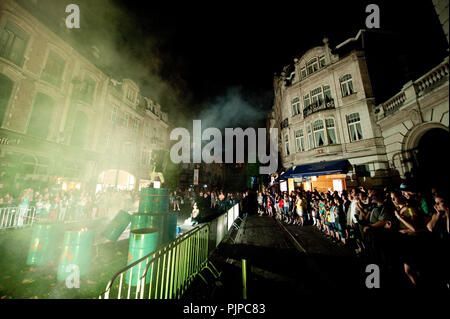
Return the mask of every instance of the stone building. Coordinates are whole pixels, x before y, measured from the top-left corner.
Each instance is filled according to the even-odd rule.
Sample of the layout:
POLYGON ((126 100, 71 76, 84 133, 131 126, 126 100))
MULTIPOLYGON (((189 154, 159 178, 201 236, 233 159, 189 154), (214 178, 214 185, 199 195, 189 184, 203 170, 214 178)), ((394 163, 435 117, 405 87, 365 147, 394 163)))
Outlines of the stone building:
POLYGON ((375 120, 382 132, 383 139, 390 167, 399 175, 403 177, 408 174, 417 179, 420 184, 447 187, 448 173, 447 158, 444 151, 448 149, 449 133, 449 58, 447 57, 444 61, 416 80, 407 82, 401 90, 391 98, 375 107, 375 120))
POLYGON ((93 46, 89 56, 58 35, 16 1, 7 0, 0 3, 0 141, 0 185, 18 183, 35 186, 58 183, 65 188, 75 187, 80 188, 99 189, 101 184, 126 188, 137 187, 141 180, 147 180, 151 171, 150 157, 152 150, 166 150, 168 140, 168 115, 161 110, 161 106, 140 94, 138 85, 129 79, 118 79, 96 64, 102 54, 93 46))
MULTIPOLYGON (((274 77, 275 102, 268 123, 270 127, 279 127, 279 149, 282 167, 285 172, 280 178, 289 181, 289 190, 301 186, 306 189, 314 188, 323 191, 330 189, 343 189, 363 183, 380 186, 384 182, 389 167, 381 131, 374 120, 373 113, 375 102, 364 51, 355 49, 340 56, 337 49, 352 44, 350 40, 339 45, 333 50, 329 47, 328 39, 324 39, 323 45, 312 48, 294 60, 294 65, 285 67, 281 75, 274 77), (355 174, 359 175, 359 181, 355 174)), ((357 40, 363 35, 361 30, 354 39, 357 40)))

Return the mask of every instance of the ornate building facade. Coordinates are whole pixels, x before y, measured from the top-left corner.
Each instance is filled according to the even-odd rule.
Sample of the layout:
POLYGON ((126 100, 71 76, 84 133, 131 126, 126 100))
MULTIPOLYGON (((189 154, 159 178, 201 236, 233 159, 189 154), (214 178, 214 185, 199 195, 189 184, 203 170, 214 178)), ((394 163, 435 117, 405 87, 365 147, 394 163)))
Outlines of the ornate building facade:
POLYGON ((100 188, 106 185, 130 189, 139 186, 141 180, 148 180, 152 169, 150 161, 151 151, 166 150, 168 143, 168 117, 158 104, 140 94, 139 86, 129 79, 117 79, 97 66, 95 61, 84 55, 55 33, 15 1, 7 0, 0 3, 0 138, 3 142, 0 146, 0 184, 23 183, 27 185, 37 185, 59 182, 68 187, 79 187, 100 188))

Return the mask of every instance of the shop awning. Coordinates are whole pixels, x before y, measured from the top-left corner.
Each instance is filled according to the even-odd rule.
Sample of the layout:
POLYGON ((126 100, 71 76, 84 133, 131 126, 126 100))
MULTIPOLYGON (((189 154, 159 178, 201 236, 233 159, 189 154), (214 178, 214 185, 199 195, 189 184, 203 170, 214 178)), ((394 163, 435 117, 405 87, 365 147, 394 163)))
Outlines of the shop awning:
POLYGON ((296 166, 293 167, 280 176, 280 179, 295 178, 326 175, 337 174, 346 174, 351 166, 351 165, 347 159, 342 160, 338 160, 314 163, 296 166))

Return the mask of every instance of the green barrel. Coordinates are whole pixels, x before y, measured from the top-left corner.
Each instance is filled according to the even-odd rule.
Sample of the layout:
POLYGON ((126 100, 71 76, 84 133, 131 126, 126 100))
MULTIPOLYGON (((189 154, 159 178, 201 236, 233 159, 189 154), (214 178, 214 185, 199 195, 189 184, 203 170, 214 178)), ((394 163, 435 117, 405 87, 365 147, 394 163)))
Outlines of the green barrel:
POLYGON ((56 230, 53 224, 44 224, 34 224, 32 234, 27 260, 27 265, 44 265, 49 263, 53 258, 55 254, 56 250, 56 230))
POLYGON ((91 252, 93 245, 95 231, 91 230, 85 231, 65 231, 61 254, 60 253, 59 262, 57 277, 58 280, 65 280, 69 274, 73 274, 74 270, 68 267, 70 265, 77 265, 79 270, 79 275, 83 275, 89 272, 91 260, 91 252))
POLYGON ((121 210, 108 225, 105 230, 102 234, 104 237, 112 241, 116 241, 127 227, 131 220, 131 215, 129 214, 125 211, 121 210))
POLYGON ((143 188, 141 191, 141 199, 139 205, 139 213, 165 213, 169 210, 170 196, 169 198, 170 193, 168 189, 160 188, 143 188))
POLYGON ((161 188, 157 189, 156 188, 156 193, 155 195, 156 197, 154 201, 154 212, 157 213, 167 213, 169 209, 170 199, 170 193, 168 189, 161 188))
MULTIPOLYGON (((130 232, 129 248, 128 253, 128 260, 127 265, 129 265, 143 257, 151 253, 157 249, 158 233, 158 229, 154 228, 147 229, 138 229, 130 232)), ((146 260, 136 265, 126 272, 125 281, 126 284, 129 284, 131 279, 131 285, 136 286, 139 278, 143 275, 146 265, 146 260)), ((146 279, 146 283, 148 283, 150 279, 151 272, 149 269, 146 279)))
POLYGON ((165 230, 167 235, 165 237, 168 243, 176 239, 177 230, 177 226, 178 214, 176 213, 169 213, 165 214, 166 221, 165 230))
POLYGON ((168 241, 166 228, 167 222, 166 214, 150 214, 151 221, 150 222, 151 227, 157 228, 159 230, 158 239, 158 247, 164 244, 168 241))
POLYGON ((156 193, 156 189, 152 188, 142 188, 141 191, 141 199, 139 203, 139 213, 143 213, 147 214, 153 212, 154 210, 154 204, 153 200, 156 193))
POLYGON ((131 215, 131 222, 130 231, 132 231, 138 229, 145 229, 150 228, 151 224, 152 226, 150 214, 138 213, 134 213, 136 214, 131 215))

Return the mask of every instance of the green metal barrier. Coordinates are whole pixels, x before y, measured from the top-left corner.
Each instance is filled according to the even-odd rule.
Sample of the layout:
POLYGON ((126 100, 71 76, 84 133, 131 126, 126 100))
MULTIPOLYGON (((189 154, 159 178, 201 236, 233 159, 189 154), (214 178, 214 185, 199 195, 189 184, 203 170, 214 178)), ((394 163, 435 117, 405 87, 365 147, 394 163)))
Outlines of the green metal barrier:
MULTIPOLYGON (((210 234, 210 224, 204 224, 196 227, 173 241, 151 253, 133 262, 115 274, 108 283, 104 292, 100 294, 99 299, 179 299, 185 292, 196 276, 199 276, 202 280, 206 282, 206 280, 202 274, 203 270, 209 270, 215 279, 219 278, 220 274, 214 266, 209 260, 210 234), (135 286, 130 282, 129 278, 124 280, 124 276, 129 272, 129 277, 138 268, 139 278, 135 286)), ((228 232, 232 225, 228 225, 228 220, 226 216, 231 213, 230 211, 218 217, 224 222, 219 226, 224 232, 228 232)), ((238 209, 235 218, 231 219, 233 223, 238 217, 238 209)), ((216 246, 216 241, 211 242, 211 246, 216 246)))
POLYGON ((205 279, 200 273, 207 268, 217 279, 220 274, 208 259, 208 249, 209 225, 205 225, 195 228, 167 245, 152 253, 132 263, 114 275, 108 284, 105 291, 98 297, 101 299, 169 299, 180 298, 193 280, 198 274, 204 281, 205 279), (124 276, 128 271, 132 277, 133 268, 145 269, 142 275, 135 286, 124 280, 124 276))

